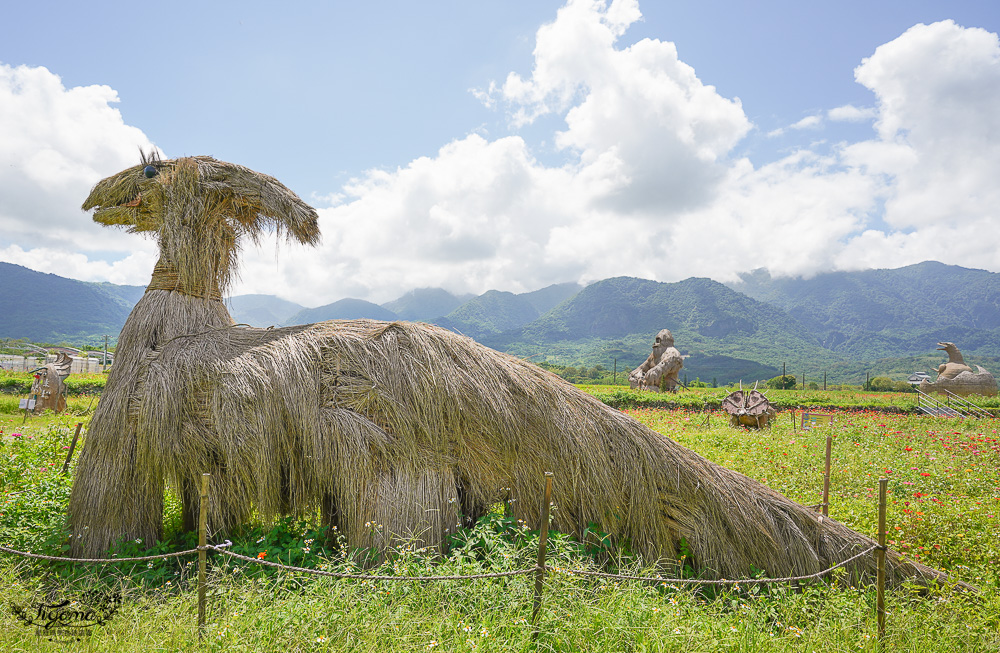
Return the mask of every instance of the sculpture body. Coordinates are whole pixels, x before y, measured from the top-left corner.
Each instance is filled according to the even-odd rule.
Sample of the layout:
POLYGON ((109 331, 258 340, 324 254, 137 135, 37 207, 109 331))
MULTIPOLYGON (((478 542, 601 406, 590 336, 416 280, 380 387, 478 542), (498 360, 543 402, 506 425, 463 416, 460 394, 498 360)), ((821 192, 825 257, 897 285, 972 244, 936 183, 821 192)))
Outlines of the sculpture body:
POLYGON ((945 351, 949 356, 949 360, 938 367, 938 378, 933 382, 924 379, 918 387, 921 392, 927 393, 936 392, 943 393, 947 391, 960 396, 978 395, 989 396, 995 396, 998 391, 996 380, 991 373, 978 366, 976 373, 965 363, 964 358, 953 342, 939 342, 938 350, 945 351))
POLYGON ((629 374, 630 389, 649 390, 658 392, 662 389, 674 393, 679 385, 679 373, 683 365, 683 358, 678 350, 674 346, 674 339, 671 332, 667 329, 663 329, 656 335, 651 353, 644 363, 629 374))
MULTIPOLYGON (((336 525, 351 547, 373 547, 381 552, 402 541, 444 548, 449 535, 500 502, 533 527, 538 525, 545 470, 556 472, 554 527, 572 534, 594 527, 631 543, 633 551, 667 566, 678 559, 682 540, 696 567, 705 574, 739 578, 757 567, 777 576, 814 573, 871 545, 873 541, 786 498, 766 486, 709 461, 533 365, 438 327, 422 324, 352 320, 270 329, 235 326, 220 298, 232 271, 237 241, 272 225, 307 244, 318 240, 317 214, 277 180, 203 156, 166 161, 146 161, 98 183, 84 204, 98 222, 156 234, 161 256, 149 287, 122 329, 117 354, 76 470, 69 515, 73 554, 97 555, 124 538, 153 543, 161 534, 165 484, 173 486, 183 501, 185 526, 193 528, 199 475, 210 472, 209 530, 229 529, 255 515, 322 513, 325 523, 336 525)), ((942 578, 942 574, 889 553, 889 580, 942 578)), ((853 578, 872 578, 876 563, 871 553, 847 566, 853 578)))
POLYGON ((66 387, 64 381, 70 374, 72 359, 66 354, 60 351, 57 355, 56 361, 49 363, 35 371, 33 383, 30 392, 30 396, 36 399, 33 412, 38 414, 47 409, 57 413, 64 411, 66 407, 66 387))

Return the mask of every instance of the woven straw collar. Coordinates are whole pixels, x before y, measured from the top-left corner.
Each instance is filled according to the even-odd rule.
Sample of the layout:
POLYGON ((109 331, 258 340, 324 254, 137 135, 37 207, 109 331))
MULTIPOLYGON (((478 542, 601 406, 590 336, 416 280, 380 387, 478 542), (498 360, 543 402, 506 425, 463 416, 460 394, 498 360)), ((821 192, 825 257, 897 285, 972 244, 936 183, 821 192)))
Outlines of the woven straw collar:
POLYGON ((182 285, 177 269, 174 264, 161 258, 155 265, 150 283, 146 288, 146 292, 153 290, 163 290, 179 292, 190 296, 221 301, 222 297, 219 287, 209 288, 201 283, 182 285))

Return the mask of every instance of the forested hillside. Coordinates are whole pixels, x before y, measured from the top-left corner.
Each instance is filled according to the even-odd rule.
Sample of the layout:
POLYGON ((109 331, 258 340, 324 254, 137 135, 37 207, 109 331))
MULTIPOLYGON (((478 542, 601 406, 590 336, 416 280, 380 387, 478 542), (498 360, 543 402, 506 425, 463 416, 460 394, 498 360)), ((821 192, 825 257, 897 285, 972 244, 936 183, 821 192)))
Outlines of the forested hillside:
POLYGON ((538 318, 540 313, 523 295, 491 290, 465 303, 443 318, 434 318, 431 322, 459 332, 478 340, 489 335, 493 335, 515 329, 538 318))

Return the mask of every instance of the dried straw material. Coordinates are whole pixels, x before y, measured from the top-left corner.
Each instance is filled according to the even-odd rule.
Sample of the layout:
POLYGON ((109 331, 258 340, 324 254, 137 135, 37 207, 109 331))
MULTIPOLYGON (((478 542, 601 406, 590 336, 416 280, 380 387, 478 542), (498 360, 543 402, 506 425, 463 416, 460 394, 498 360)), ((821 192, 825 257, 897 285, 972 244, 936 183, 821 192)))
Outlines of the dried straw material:
MULTIPOLYGON (((98 183, 84 207, 98 207, 94 219, 157 232, 163 257, 176 266, 180 290, 148 289, 123 328, 115 362, 78 465, 69 509, 75 555, 97 555, 122 538, 153 541, 160 535, 165 484, 182 494, 188 526, 194 526, 197 480, 204 471, 213 474, 209 530, 227 530, 255 515, 308 514, 318 510, 345 535, 351 546, 382 549, 404 540, 441 548, 458 525, 471 523, 493 504, 507 500, 514 515, 537 527, 545 471, 556 471, 554 528, 580 534, 590 523, 666 567, 676 561, 683 538, 696 566, 709 577, 746 577, 754 567, 774 576, 797 576, 818 572, 873 545, 872 540, 793 502, 757 482, 707 460, 531 364, 480 345, 466 337, 426 324, 357 320, 268 329, 235 327, 222 302, 193 290, 226 286, 236 254, 216 251, 234 246, 238 235, 254 235, 262 222, 275 225, 306 243, 316 240, 315 213, 276 181, 238 167, 201 157, 161 163, 164 190, 142 188, 143 198, 160 196, 149 213, 131 217, 121 205, 133 200, 137 167, 98 183), (224 265, 217 268, 196 260, 205 237, 224 265), (232 183, 221 171, 236 170, 232 183)), ((889 552, 889 581, 942 576, 933 570, 907 562, 889 552)), ((874 556, 867 555, 847 567, 852 577, 874 577, 874 556)))

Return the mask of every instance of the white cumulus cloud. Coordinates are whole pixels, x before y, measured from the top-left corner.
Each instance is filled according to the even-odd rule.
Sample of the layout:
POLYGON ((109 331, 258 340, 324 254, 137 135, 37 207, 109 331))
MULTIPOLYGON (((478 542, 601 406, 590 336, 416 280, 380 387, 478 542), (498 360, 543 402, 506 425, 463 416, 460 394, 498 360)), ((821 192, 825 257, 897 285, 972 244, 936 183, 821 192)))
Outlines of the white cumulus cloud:
POLYGON ((149 253, 153 249, 132 236, 98 226, 79 208, 93 184, 108 173, 134 164, 139 159, 138 147, 152 148, 150 141, 139 129, 125 124, 119 112, 112 105, 118 101, 117 92, 106 86, 66 88, 59 77, 43 67, 11 66, 0 63, 0 236, 0 259, 53 273, 83 279, 116 279, 130 283, 148 282, 148 269, 141 278, 117 275, 112 271, 129 269, 129 264, 110 264, 100 260, 91 261, 83 254, 67 255, 71 252, 131 253, 135 249, 149 253))
POLYGON ((845 156, 851 162, 888 178, 884 219, 892 231, 866 233, 855 242, 858 250, 845 251, 844 258, 863 264, 880 258, 897 265, 931 258, 965 266, 999 270, 1000 226, 1000 129, 1000 46, 997 35, 978 28, 963 28, 950 20, 928 25, 916 25, 895 40, 881 46, 855 70, 856 80, 873 91, 878 101, 877 139, 850 147, 845 156))
POLYGON ((875 118, 878 115, 876 109, 868 107, 862 108, 856 107, 852 105, 845 105, 828 110, 827 116, 831 121, 840 122, 861 122, 875 118))
POLYGON ((811 115, 803 118, 790 126, 791 129, 801 130, 802 129, 814 129, 820 127, 822 124, 822 117, 818 115, 811 115))

